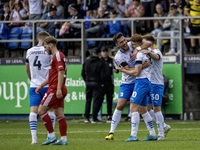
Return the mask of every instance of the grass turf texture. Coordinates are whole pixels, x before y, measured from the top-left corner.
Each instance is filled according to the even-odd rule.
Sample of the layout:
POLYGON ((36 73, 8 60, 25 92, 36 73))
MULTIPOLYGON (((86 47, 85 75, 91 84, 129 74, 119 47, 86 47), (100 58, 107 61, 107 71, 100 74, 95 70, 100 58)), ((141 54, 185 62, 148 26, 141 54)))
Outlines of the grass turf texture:
MULTIPOLYGON (((46 130, 41 120, 39 120, 37 130, 38 128, 38 144, 34 145, 31 145, 31 138, 30 129, 28 121, 12 121, 0 120, 0 150, 46 150, 44 149, 53 150, 60 150, 64 149, 73 150, 129 150, 127 149, 136 150, 143 150, 147 149, 152 150, 200 150, 200 121, 166 121, 172 128, 168 134, 165 141, 152 141, 124 142, 130 135, 130 123, 128 122, 121 121, 116 130, 114 138, 116 138, 112 141, 106 141, 105 137, 108 133, 110 128, 110 124, 106 123, 100 124, 84 124, 84 119, 76 119, 74 120, 67 120, 68 126, 68 133, 67 137, 68 145, 66 146, 51 146, 53 145, 42 146, 41 144, 46 140, 47 134, 46 130)), ((139 127, 138 136, 139 140, 146 139, 148 132, 145 125, 142 120, 139 127)), ((60 138, 58 124, 56 124, 56 128, 55 132, 59 140, 60 138)), ((157 128, 154 123, 154 125, 157 133, 157 128)))

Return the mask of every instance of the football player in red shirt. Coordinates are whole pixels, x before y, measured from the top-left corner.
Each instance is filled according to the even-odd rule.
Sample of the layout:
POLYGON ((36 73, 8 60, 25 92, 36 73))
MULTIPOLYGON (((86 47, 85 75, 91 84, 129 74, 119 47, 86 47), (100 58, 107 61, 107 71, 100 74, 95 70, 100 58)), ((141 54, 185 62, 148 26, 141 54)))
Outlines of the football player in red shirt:
POLYGON ((46 37, 43 43, 45 50, 49 55, 53 54, 53 57, 50 64, 49 71, 49 75, 45 81, 36 89, 36 93, 40 93, 39 92, 42 88, 44 86, 49 83, 49 87, 48 90, 43 99, 39 107, 39 114, 42 119, 47 130, 49 134, 49 135, 47 139, 43 144, 44 145, 50 145, 48 144, 55 145, 67 145, 67 136, 66 138, 67 130, 67 125, 64 114, 64 99, 67 94, 67 89, 65 85, 66 75, 66 59, 63 53, 59 51, 58 50, 56 46, 57 42, 57 40, 52 36, 46 37), (57 138, 54 131, 51 120, 47 112, 50 108, 53 108, 55 114, 59 124, 59 128, 61 136, 61 140, 57 140, 57 138))

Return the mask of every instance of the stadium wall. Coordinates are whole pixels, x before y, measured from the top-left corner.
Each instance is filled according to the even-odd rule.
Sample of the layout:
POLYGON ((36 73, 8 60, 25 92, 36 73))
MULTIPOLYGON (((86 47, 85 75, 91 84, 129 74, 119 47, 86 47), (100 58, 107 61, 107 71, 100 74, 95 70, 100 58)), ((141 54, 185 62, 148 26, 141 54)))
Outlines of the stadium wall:
MULTIPOLYGON (((26 73, 26 68, 24 64, 22 65, 0 65, 0 114, 29 114, 29 96, 28 94, 30 82, 26 73)), ((78 64, 68 65, 66 84, 68 90, 68 94, 65 99, 65 114, 83 114, 85 107, 85 83, 82 79, 81 74, 82 65, 78 64)), ((182 114, 182 100, 181 68, 180 64, 164 64, 163 68, 163 72, 169 79, 169 97, 168 102, 166 106, 166 114, 182 114)), ((115 78, 114 82, 115 86, 114 98, 114 102, 117 102, 118 93, 121 82, 121 73, 115 74, 115 78)), ((106 104, 103 104, 103 114, 105 114, 107 110, 106 109, 106 104)), ((128 110, 127 107, 122 113, 127 114, 128 110)))

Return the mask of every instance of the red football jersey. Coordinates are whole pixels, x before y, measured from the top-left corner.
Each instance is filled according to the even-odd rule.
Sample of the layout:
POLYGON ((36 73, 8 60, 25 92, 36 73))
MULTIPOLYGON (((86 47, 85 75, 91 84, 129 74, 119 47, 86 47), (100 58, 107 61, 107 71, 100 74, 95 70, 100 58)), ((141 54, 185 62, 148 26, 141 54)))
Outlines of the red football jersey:
POLYGON ((66 76, 66 59, 63 53, 59 51, 55 53, 51 61, 49 71, 49 76, 48 81, 50 90, 51 89, 57 89, 58 77, 58 71, 60 70, 64 70, 65 72, 64 77, 64 81, 62 86, 62 90, 65 86, 66 76))

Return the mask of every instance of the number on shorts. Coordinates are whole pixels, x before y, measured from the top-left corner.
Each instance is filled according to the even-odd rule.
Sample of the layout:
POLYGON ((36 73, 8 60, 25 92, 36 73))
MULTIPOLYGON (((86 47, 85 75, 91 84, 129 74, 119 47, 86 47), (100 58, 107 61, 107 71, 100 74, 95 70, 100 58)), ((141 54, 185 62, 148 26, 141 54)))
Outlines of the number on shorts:
POLYGON ((154 94, 156 95, 152 94, 151 95, 152 100, 159 100, 159 94, 154 94))
POLYGON ((134 91, 132 94, 132 97, 136 97, 137 93, 137 92, 134 91))

